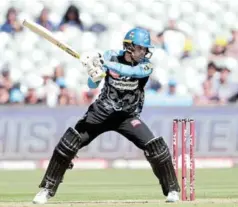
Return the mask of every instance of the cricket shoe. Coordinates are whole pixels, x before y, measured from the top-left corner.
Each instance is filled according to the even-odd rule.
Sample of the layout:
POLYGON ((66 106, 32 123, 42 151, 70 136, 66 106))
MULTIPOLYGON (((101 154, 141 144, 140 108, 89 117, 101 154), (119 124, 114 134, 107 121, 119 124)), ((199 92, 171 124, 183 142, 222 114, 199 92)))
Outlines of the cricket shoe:
POLYGON ((166 197, 166 202, 173 203, 179 201, 179 195, 177 191, 171 191, 170 193, 169 191, 167 198, 166 197))
POLYGON ((52 198, 51 197, 49 194, 49 190, 45 188, 42 188, 36 195, 33 200, 33 202, 32 200, 33 204, 44 204, 48 202, 48 199, 52 198))

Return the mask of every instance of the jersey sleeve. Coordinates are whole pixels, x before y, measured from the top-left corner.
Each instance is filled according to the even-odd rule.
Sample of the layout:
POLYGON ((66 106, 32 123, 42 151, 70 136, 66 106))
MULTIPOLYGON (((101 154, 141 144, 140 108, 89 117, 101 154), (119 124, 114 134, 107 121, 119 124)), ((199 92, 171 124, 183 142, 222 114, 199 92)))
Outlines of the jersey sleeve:
POLYGON ((103 55, 103 59, 106 61, 112 61, 112 58, 115 56, 119 56, 121 52, 121 51, 112 50, 109 50, 105 51, 103 55))
POLYGON ((121 75, 122 76, 132 77, 137 78, 144 78, 150 76, 153 70, 150 65, 145 64, 141 64, 137 66, 130 66, 114 62, 106 61, 105 60, 104 66, 106 69, 111 70, 121 75))
POLYGON ((132 77, 137 78, 144 78, 150 76, 153 71, 153 68, 151 63, 147 60, 141 63, 136 66, 130 66, 126 65, 116 62, 111 61, 113 57, 114 56, 118 56, 123 51, 119 51, 109 50, 104 53, 104 62, 103 66, 105 69, 106 70, 112 70, 112 71, 117 73, 122 76, 132 77))

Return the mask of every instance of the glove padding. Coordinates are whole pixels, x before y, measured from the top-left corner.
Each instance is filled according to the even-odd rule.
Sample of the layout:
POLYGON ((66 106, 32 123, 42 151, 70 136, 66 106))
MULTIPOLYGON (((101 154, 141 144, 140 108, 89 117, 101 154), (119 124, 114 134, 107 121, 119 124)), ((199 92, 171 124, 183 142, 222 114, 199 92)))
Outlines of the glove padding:
POLYGON ((97 52, 86 52, 82 54, 81 58, 81 62, 86 69, 88 74, 92 80, 93 82, 97 82, 102 80, 106 75, 105 71, 103 69, 103 64, 104 62, 101 54, 97 52))

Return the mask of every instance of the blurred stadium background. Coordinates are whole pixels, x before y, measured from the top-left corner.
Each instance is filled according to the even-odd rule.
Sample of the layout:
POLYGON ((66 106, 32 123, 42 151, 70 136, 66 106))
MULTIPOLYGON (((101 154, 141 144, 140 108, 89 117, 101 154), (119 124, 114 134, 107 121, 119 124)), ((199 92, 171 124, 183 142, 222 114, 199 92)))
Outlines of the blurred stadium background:
POLYGON ((80 52, 96 49, 102 50, 111 49, 122 49, 122 38, 129 29, 136 26, 143 27, 151 31, 153 42, 156 47, 152 60, 155 65, 155 70, 147 86, 147 96, 146 105, 150 106, 167 105, 171 106, 216 105, 232 104, 236 102, 238 90, 238 68, 237 64, 238 54, 238 25, 237 21, 238 3, 232 0, 202 1, 169 0, 165 1, 148 0, 112 1, 103 0, 47 1, 7 0, 0 3, 1 12, 0 17, 0 54, 0 66, 1 72, 0 87, 0 104, 42 104, 52 107, 59 105, 81 105, 91 103, 97 96, 100 90, 88 90, 86 84, 87 76, 79 62, 21 26, 23 19, 28 18, 34 20, 54 32, 56 36, 65 41, 80 52))

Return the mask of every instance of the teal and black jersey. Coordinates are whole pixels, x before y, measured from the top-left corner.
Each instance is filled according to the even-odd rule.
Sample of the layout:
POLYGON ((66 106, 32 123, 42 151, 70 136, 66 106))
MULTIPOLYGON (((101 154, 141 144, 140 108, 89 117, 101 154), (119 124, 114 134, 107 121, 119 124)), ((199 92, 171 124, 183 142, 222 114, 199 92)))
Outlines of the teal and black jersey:
POLYGON ((132 66, 131 63, 126 61, 124 57, 124 51, 120 50, 119 51, 111 50, 105 52, 104 57, 105 62, 103 66, 106 72, 105 82, 101 93, 96 101, 96 104, 100 104, 105 110, 113 112, 114 111, 118 111, 127 112, 131 114, 137 115, 142 111, 144 100, 144 88, 149 78, 149 76, 152 72, 152 68, 150 63, 148 59, 145 59, 136 65, 132 66))

